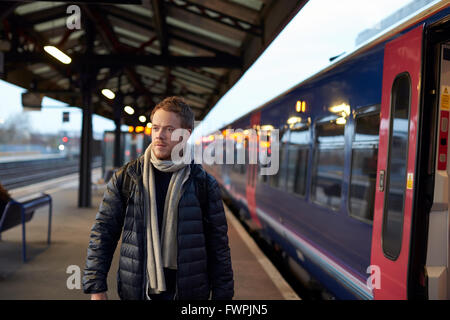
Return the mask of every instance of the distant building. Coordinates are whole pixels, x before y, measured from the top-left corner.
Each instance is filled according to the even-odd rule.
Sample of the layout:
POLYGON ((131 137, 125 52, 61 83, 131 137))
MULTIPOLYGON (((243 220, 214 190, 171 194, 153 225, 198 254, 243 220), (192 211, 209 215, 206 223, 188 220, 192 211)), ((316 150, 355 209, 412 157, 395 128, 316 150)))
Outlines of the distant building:
POLYGON ((371 38, 382 31, 396 23, 411 14, 417 11, 428 4, 436 0, 413 0, 408 4, 382 20, 371 28, 363 31, 359 33, 355 41, 356 46, 357 46, 371 38))

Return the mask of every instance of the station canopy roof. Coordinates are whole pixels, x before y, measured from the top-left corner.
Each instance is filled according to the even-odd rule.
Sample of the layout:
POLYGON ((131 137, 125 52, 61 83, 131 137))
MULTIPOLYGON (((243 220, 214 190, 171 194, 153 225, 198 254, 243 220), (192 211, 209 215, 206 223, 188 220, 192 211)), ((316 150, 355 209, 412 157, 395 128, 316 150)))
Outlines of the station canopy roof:
POLYGON ((91 92, 93 112, 108 118, 114 119, 114 109, 130 105, 136 110, 132 116, 122 112, 126 125, 137 125, 137 116, 146 115, 148 120, 152 108, 165 97, 171 95, 182 95, 192 107, 198 120, 202 120, 219 99, 228 91, 307 1, 279 0, 144 0, 140 1, 79 1, 63 2, 37 1, 0 1, 0 50, 3 54, 3 69, 0 62, 0 71, 4 80, 35 92, 79 107, 83 107, 83 92, 91 92), (54 46, 69 56, 73 60, 68 64, 63 64, 47 53, 43 48, 49 45, 54 46), (106 88, 116 93, 115 99, 108 99, 101 92, 106 88))

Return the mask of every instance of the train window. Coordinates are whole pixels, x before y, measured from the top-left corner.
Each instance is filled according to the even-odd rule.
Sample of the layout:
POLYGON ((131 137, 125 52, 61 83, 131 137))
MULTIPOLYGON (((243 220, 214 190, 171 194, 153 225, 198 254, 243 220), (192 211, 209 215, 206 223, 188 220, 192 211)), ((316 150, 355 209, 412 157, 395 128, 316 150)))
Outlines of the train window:
POLYGON ((316 142, 319 144, 344 144, 344 135, 345 125, 338 124, 335 120, 331 120, 326 122, 317 124, 316 127, 316 142))
POLYGON ((343 177, 344 163, 344 137, 345 125, 336 123, 336 120, 316 124, 316 149, 314 154, 315 166, 313 174, 311 193, 312 199, 316 202, 330 207, 335 209, 339 208, 341 201, 341 186, 343 177))
POLYGON ((306 192, 306 187, 309 149, 310 137, 309 126, 304 126, 303 128, 291 130, 288 148, 288 166, 287 189, 288 191, 304 196, 306 192))
POLYGON ((239 174, 244 174, 245 172, 245 148, 244 143, 240 142, 236 142, 235 144, 234 153, 234 160, 233 171, 239 174), (243 156, 244 158, 242 159, 239 158, 243 156), (244 163, 240 163, 243 162, 244 162, 244 163))
POLYGON ((373 216, 376 184, 379 132, 380 116, 379 112, 375 113, 367 114, 355 117, 355 132, 352 147, 352 157, 351 178, 349 198, 350 210, 350 215, 356 218, 366 221, 373 221, 373 216))
POLYGON ((283 142, 280 143, 279 154, 279 169, 277 173, 269 176, 269 185, 273 187, 278 188, 284 189, 286 181, 286 162, 287 144, 283 142))
MULTIPOLYGON (((270 164, 263 164, 260 157, 261 156, 260 151, 261 153, 263 148, 260 143, 259 141, 258 143, 259 147, 258 148, 258 160, 259 158, 258 165, 258 181, 264 183, 269 183, 270 181, 270 176, 261 174, 261 169, 264 168, 270 167, 270 164)), ((270 140, 267 136, 264 141, 268 141, 270 140)))
POLYGON ((386 256, 393 260, 397 259, 401 249, 404 209, 408 153, 409 113, 410 106, 411 86, 410 77, 408 73, 401 73, 394 81, 391 93, 391 101, 390 132, 389 147, 387 165, 387 172, 384 207, 384 215, 382 237, 383 250, 386 256))
POLYGON ((258 169, 258 181, 263 183, 267 183, 268 179, 268 176, 266 175, 262 175, 261 172, 261 168, 268 167, 264 165, 263 165, 260 163, 259 162, 258 169))

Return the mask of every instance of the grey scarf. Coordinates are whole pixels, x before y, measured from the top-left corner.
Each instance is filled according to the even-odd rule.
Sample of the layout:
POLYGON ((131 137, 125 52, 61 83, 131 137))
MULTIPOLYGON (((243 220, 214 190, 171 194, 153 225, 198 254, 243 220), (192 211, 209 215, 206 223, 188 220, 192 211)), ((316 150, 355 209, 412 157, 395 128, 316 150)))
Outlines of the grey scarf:
POLYGON ((190 172, 190 166, 184 163, 175 163, 169 160, 160 160, 155 157, 151 143, 146 150, 144 156, 144 161, 143 180, 145 195, 145 209, 148 216, 146 228, 147 242, 147 272, 149 281, 146 288, 147 298, 150 299, 148 294, 157 294, 166 290, 163 268, 177 269, 177 234, 178 204, 183 191, 182 186, 189 176, 190 172), (161 231, 159 230, 156 204, 155 189, 155 184, 153 166, 161 171, 173 173, 169 184, 165 200, 163 222, 161 231))

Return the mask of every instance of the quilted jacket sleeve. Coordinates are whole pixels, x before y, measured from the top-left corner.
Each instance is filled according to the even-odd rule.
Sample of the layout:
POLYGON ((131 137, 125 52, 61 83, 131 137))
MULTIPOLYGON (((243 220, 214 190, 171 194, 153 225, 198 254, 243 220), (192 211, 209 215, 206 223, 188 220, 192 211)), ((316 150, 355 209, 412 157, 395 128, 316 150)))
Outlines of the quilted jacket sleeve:
POLYGON ((110 180, 108 184, 92 228, 87 252, 86 264, 83 277, 83 289, 84 293, 99 293, 107 291, 107 275, 110 268, 115 249, 120 238, 124 220, 123 214, 122 201, 120 194, 120 190, 118 181, 121 181, 120 173, 116 172, 110 180))
POLYGON ((232 299, 234 292, 234 286, 233 273, 231 261, 230 251, 227 234, 228 228, 222 201, 220 189, 216 180, 207 173, 207 184, 208 200, 206 217, 206 221, 208 225, 206 229, 207 236, 208 266, 212 288, 212 300, 225 300, 232 299))

